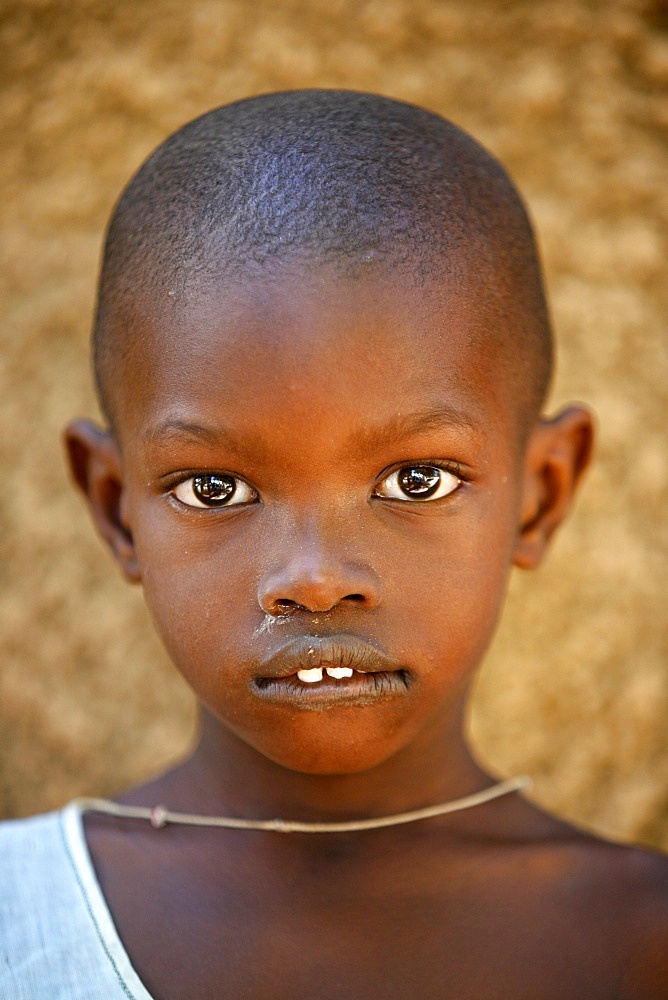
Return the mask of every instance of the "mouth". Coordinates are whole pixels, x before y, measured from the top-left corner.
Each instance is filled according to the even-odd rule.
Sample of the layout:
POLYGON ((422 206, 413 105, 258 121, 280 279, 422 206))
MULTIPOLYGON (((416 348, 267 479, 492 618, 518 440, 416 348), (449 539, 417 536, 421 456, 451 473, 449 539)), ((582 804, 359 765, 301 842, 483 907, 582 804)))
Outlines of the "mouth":
POLYGON ((288 641, 262 661, 261 674, 252 681, 254 692, 265 700, 288 703, 302 709, 315 710, 337 705, 365 705, 390 697, 395 697, 406 693, 410 684, 410 674, 405 668, 368 643, 354 636, 340 635, 325 637, 304 635, 288 641))

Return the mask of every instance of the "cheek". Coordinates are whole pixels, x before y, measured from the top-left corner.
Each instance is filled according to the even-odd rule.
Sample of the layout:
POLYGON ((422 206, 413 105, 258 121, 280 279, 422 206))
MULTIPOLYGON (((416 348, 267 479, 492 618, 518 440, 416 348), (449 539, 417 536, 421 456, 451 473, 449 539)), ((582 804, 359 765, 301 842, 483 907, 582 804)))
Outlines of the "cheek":
POLYGON ((235 544, 233 536, 220 541, 206 524, 185 528, 175 527, 170 517, 155 517, 142 519, 140 530, 135 535, 145 599, 158 633, 175 664, 184 674, 198 668, 215 671, 224 660, 239 653, 243 638, 256 626, 254 607, 254 576, 248 560, 249 546, 235 544))
POLYGON ((513 521, 510 498, 506 504, 490 498, 490 502, 475 509, 471 505, 465 516, 434 519, 433 527, 422 525, 419 544, 412 538, 395 538, 395 545, 385 554, 383 571, 385 600, 397 610, 396 644, 405 655, 417 655, 424 660, 455 671, 470 670, 478 664, 493 634, 504 599, 514 545, 513 521))

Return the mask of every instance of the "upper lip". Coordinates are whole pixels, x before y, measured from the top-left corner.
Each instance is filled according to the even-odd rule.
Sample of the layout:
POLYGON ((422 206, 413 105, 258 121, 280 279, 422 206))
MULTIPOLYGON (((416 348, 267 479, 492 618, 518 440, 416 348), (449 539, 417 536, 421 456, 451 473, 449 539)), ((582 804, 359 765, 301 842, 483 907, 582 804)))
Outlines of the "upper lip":
POLYGON ((291 639, 261 660, 259 674, 265 678, 279 678, 294 675, 299 671, 320 667, 325 665, 350 667, 361 672, 373 673, 401 671, 402 666, 367 642, 355 636, 344 634, 340 634, 324 637, 305 634, 291 639))

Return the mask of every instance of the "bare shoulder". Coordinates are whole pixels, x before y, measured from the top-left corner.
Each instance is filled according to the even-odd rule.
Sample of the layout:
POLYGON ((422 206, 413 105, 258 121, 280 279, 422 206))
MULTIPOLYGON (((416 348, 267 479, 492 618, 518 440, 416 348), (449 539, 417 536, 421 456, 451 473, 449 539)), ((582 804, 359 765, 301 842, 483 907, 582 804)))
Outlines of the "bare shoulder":
POLYGON ((561 871, 559 882, 570 901, 579 931, 586 940, 601 930, 600 942, 605 944, 605 952, 618 960, 616 978, 619 998, 630 1000, 668 1000, 668 856, 652 850, 610 842, 559 823, 557 837, 547 838, 542 847, 561 871))
POLYGON ((624 944, 628 960, 628 971, 624 983, 626 995, 633 1000, 657 1000, 668 997, 668 856, 644 849, 614 845, 614 850, 609 852, 607 880, 608 894, 616 910, 625 939, 620 945, 624 944))

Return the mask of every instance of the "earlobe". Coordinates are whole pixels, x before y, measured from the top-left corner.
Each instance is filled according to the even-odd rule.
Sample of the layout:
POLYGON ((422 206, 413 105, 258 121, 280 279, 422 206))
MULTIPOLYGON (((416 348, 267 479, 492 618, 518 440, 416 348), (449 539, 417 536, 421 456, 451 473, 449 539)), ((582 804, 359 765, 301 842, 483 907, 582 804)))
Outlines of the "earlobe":
POLYGON ((75 420, 66 427, 64 437, 70 470, 75 483, 84 495, 97 531, 110 548, 125 576, 131 582, 140 582, 140 573, 128 515, 120 455, 117 445, 111 433, 86 420, 75 420))
POLYGON ((594 431, 591 413, 582 406, 571 406, 551 418, 541 420, 532 433, 526 450, 522 503, 519 532, 513 558, 514 565, 530 570, 540 564, 552 535, 564 519, 570 509, 579 482, 591 459, 594 431))

